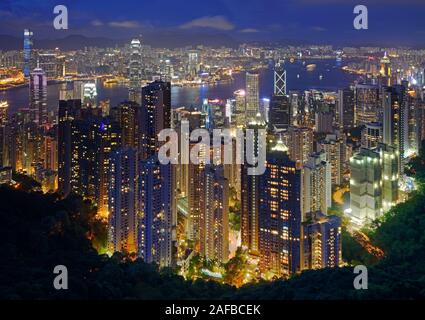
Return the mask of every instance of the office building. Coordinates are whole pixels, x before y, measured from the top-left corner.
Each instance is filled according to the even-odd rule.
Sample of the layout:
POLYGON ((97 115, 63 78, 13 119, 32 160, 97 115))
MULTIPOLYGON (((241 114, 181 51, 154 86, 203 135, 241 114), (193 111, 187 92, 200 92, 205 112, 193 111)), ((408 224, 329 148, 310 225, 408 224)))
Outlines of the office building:
POLYGON ((36 68, 30 73, 29 92, 29 102, 30 116, 31 120, 41 126, 47 124, 48 120, 47 101, 47 78, 45 73, 41 68, 36 68))
POLYGON ((142 62, 141 43, 139 39, 132 39, 130 46, 130 53, 129 76, 129 101, 134 102, 140 104, 141 102, 141 97, 140 90, 141 92, 142 69, 142 62))
POLYGON ((355 86, 355 120, 356 126, 364 125, 371 122, 378 122, 382 115, 382 109, 380 101, 379 88, 373 85, 367 85, 359 84, 355 86))
POLYGON ((31 75, 30 74, 34 67, 33 54, 32 49, 33 51, 33 32, 25 28, 24 33, 24 45, 23 43, 24 59, 23 72, 25 77, 27 78, 31 75))
POLYGON ((372 149, 377 148, 378 144, 383 143, 383 131, 382 124, 380 123, 374 122, 372 123, 367 123, 362 130, 361 137, 361 145, 363 148, 372 149))
POLYGON ((246 95, 246 120, 249 121, 255 119, 257 115, 260 111, 259 106, 260 101, 259 96, 259 73, 253 73, 247 72, 246 75, 246 91, 245 89, 246 95))

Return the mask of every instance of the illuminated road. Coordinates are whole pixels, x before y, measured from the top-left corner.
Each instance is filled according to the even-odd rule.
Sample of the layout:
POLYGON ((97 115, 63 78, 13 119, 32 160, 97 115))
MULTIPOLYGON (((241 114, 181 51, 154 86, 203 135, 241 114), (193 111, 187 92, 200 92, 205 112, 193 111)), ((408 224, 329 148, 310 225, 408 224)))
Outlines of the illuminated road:
POLYGON ((372 244, 368 236, 367 235, 360 231, 353 231, 353 236, 360 245, 369 253, 379 259, 383 258, 385 255, 384 251, 380 248, 372 244))

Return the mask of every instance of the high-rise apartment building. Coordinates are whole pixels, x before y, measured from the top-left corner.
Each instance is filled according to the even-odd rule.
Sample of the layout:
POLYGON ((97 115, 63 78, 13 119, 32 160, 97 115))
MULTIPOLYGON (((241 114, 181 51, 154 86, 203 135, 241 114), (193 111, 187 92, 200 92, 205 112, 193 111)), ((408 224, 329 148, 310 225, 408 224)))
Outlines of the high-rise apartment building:
POLYGON ((108 230, 108 249, 111 253, 115 252, 138 253, 138 232, 137 228, 139 216, 139 207, 138 176, 138 160, 137 150, 130 147, 125 147, 112 152, 109 165, 110 172, 109 179, 109 207, 108 230))
POLYGON ((297 168, 295 162, 290 160, 287 154, 287 148, 281 143, 279 143, 267 153, 267 168, 265 174, 260 177, 260 190, 259 195, 260 199, 259 222, 259 239, 260 269, 263 274, 269 272, 278 277, 286 277, 300 270, 300 249, 301 227, 302 216, 301 213, 301 172, 297 168))
POLYGON ((329 268, 334 268, 339 267, 342 263, 342 249, 341 226, 341 219, 336 216, 328 216, 319 211, 308 213, 307 218, 303 223, 302 257, 302 268, 305 270, 329 268))
POLYGON ((229 257, 229 182, 224 176, 224 166, 214 166, 208 165, 205 169, 203 178, 204 190, 203 212, 202 223, 200 230, 201 238, 201 254, 211 260, 216 260, 224 263, 228 261, 229 257))
POLYGON ((302 211, 304 218, 308 212, 313 212, 320 211, 326 214, 329 207, 331 207, 332 203, 331 165, 326 159, 326 153, 322 152, 323 153, 315 153, 311 155, 307 163, 303 168, 302 173, 302 211))
POLYGON ((164 129, 171 129, 171 86, 170 82, 156 81, 142 88, 141 122, 140 126, 141 154, 143 159, 148 159, 158 152, 160 145, 158 141, 158 134, 164 129))

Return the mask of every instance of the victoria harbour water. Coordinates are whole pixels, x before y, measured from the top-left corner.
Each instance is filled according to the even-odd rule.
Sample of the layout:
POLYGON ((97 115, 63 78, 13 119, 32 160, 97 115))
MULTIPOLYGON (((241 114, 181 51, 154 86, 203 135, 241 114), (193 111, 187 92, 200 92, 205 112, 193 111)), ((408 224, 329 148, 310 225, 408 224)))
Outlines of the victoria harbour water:
MULTIPOLYGON (((353 83, 359 77, 348 73, 341 70, 341 64, 334 60, 308 60, 304 62, 298 60, 292 63, 288 62, 284 66, 287 71, 287 90, 302 90, 315 89, 329 91, 336 91, 337 89, 346 87, 353 83), (317 67, 313 70, 308 71, 306 66, 313 63, 317 67)), ((245 73, 234 74, 234 80, 235 81, 195 87, 172 87, 172 107, 193 106, 201 106, 203 99, 225 99, 232 98, 234 91, 245 88, 245 73)), ((19 87, 11 90, 0 92, 0 100, 5 100, 9 103, 10 115, 22 108, 28 107, 29 94, 28 93, 28 87, 19 87)), ((99 101, 105 100, 109 100, 112 107, 127 99, 128 95, 128 88, 120 86, 105 87, 100 81, 97 88, 99 101)), ((273 69, 271 68, 260 70, 260 98, 269 98, 273 92, 273 69)), ((48 106, 49 110, 55 110, 58 104, 60 84, 52 84, 48 86, 48 106)))

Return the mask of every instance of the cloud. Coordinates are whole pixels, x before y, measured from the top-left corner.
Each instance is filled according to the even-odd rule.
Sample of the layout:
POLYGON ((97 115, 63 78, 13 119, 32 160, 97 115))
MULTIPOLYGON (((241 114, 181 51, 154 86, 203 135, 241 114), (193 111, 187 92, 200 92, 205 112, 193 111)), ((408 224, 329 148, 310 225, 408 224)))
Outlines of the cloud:
POLYGON ((91 23, 92 26, 96 27, 100 27, 104 25, 105 24, 101 21, 97 19, 95 21, 94 19, 91 23))
POLYGON ((222 16, 207 16, 199 18, 198 18, 188 22, 180 26, 181 29, 204 28, 208 28, 227 31, 235 29, 235 27, 226 17, 222 16))
POLYGON ((252 28, 246 28, 239 31, 242 33, 258 33, 259 31, 258 29, 252 28))
POLYGON ((11 17, 13 16, 12 12, 5 10, 0 10, 0 17, 11 17))
POLYGON ((139 22, 135 21, 128 20, 126 21, 113 21, 108 23, 108 26, 118 28, 125 28, 129 29, 134 28, 139 28, 140 26, 139 22))
MULTIPOLYGON (((331 4, 338 5, 350 5, 363 4, 367 6, 368 5, 381 5, 396 4, 400 4, 400 0, 370 0, 366 3, 359 3, 359 0, 297 0, 297 3, 304 5, 327 5, 331 4)), ((403 4, 416 5, 424 5, 424 1, 422 0, 403 0, 403 4)))
POLYGON ((317 32, 322 32, 326 31, 326 29, 322 27, 318 26, 315 26, 310 29, 317 32))

